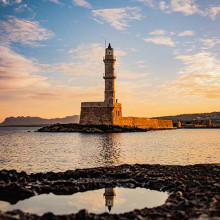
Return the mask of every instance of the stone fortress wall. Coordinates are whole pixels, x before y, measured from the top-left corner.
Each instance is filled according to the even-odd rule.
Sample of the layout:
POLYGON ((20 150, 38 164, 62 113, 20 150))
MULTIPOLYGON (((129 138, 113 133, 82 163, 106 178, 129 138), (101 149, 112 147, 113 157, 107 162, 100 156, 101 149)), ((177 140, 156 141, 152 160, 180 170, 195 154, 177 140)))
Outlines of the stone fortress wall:
POLYGON ((173 124, 171 120, 149 119, 151 118, 130 117, 123 117, 118 115, 119 111, 115 110, 118 108, 100 107, 91 107, 87 106, 89 107, 82 107, 81 110, 80 124, 90 124, 103 125, 101 124, 109 125, 113 125, 126 126, 142 128, 147 129, 164 129, 173 128, 173 124))
POLYGON ((141 128, 148 129, 164 129, 173 128, 173 124, 171 120, 167 120, 153 119, 148 118, 134 117, 122 117, 121 120, 116 120, 117 122, 113 123, 122 126, 128 126, 141 128))
POLYGON ((105 74, 103 78, 105 79, 105 97, 104 102, 82 102, 81 107, 80 124, 107 125, 114 125, 134 127, 142 128, 147 129, 164 129, 173 128, 173 124, 171 120, 166 120, 154 119, 134 117, 122 117, 122 109, 121 104, 117 102, 117 99, 115 99, 115 81, 116 77, 114 67, 116 61, 114 55, 114 51, 110 44, 106 49, 105 54, 105 59, 103 60, 105 64, 105 74))

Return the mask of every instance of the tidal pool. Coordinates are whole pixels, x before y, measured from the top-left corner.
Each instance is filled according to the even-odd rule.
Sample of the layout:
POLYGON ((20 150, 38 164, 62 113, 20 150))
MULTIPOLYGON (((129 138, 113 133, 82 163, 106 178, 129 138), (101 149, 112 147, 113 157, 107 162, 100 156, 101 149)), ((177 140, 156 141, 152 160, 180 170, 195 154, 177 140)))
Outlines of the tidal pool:
POLYGON ((160 192, 155 190, 151 190, 143 188, 137 188, 133 189, 116 187, 117 188, 108 188, 76 193, 72 195, 54 195, 54 193, 37 195, 25 200, 20 201, 12 206, 9 202, 0 201, 0 210, 4 211, 8 211, 16 209, 19 209, 25 212, 35 213, 40 215, 48 212, 52 212, 55 214, 66 214, 75 213, 82 209, 86 209, 90 212, 98 214, 104 212, 117 213, 122 213, 131 211, 135 209, 151 208, 163 205, 168 197, 168 193, 164 192, 160 192))

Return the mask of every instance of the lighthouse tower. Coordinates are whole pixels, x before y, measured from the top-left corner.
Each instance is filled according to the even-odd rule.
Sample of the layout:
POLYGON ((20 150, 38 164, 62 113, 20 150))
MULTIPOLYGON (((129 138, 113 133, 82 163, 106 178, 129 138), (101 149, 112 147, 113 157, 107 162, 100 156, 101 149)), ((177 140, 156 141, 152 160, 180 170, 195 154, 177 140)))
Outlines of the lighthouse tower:
POLYGON ((82 102, 81 105, 80 124, 86 124, 103 125, 101 124, 110 125, 116 125, 121 124, 122 117, 122 113, 121 104, 117 102, 117 100, 115 97, 115 81, 116 77, 115 72, 115 64, 116 60, 114 54, 114 50, 109 43, 108 47, 105 50, 105 56, 103 60, 104 61, 105 69, 105 73, 103 77, 105 81, 104 102, 82 102))
POLYGON ((116 60, 114 56, 114 50, 109 43, 108 47, 105 50, 105 59, 103 60, 105 65, 105 74, 103 78, 105 79, 105 97, 104 102, 109 104, 111 105, 115 104, 115 81, 116 77, 115 72, 115 64, 116 60))

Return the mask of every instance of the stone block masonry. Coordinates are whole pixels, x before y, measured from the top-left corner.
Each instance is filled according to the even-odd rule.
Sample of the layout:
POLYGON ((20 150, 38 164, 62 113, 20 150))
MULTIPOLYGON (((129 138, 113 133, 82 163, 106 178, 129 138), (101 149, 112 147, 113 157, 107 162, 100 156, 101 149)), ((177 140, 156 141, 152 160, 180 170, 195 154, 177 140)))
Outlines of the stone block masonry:
POLYGON ((82 102, 81 107, 80 124, 89 125, 115 125, 124 126, 135 127, 152 130, 173 128, 173 124, 171 120, 165 120, 144 118, 132 117, 122 117, 122 109, 121 104, 117 102, 117 99, 115 99, 115 81, 116 77, 115 70, 115 64, 116 60, 114 55, 114 51, 110 44, 107 49, 106 47, 105 54, 105 59, 103 60, 105 64, 105 73, 104 77, 105 83, 104 102, 82 102))
POLYGON ((105 102, 85 102, 81 104, 81 111, 80 120, 80 124, 84 124, 105 125, 114 125, 116 120, 120 120, 122 118, 121 105, 120 103, 109 104, 105 102))
POLYGON ((166 129, 173 128, 173 124, 171 120, 167 120, 151 119, 147 118, 131 117, 122 117, 122 121, 118 123, 122 126, 128 126, 141 128, 151 130, 162 129, 166 129))

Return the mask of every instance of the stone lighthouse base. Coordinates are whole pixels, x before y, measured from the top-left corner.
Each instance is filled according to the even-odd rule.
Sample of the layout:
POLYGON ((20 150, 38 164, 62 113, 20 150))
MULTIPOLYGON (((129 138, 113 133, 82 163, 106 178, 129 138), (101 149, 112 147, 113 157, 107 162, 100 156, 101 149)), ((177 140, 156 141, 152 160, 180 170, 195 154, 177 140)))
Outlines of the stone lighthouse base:
POLYGON ((134 127, 142 129, 153 130, 164 129, 168 129, 173 128, 173 124, 172 120, 168 120, 152 119, 148 118, 132 117, 122 117, 122 113, 121 104, 117 103, 110 105, 104 102, 82 102, 81 107, 80 124, 85 125, 115 125, 123 127, 134 127))

